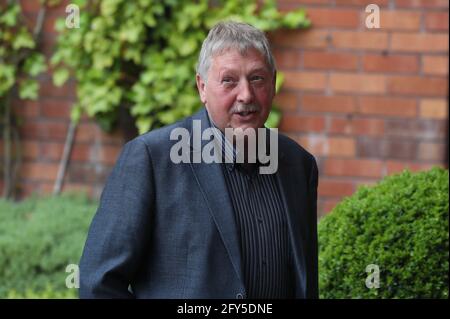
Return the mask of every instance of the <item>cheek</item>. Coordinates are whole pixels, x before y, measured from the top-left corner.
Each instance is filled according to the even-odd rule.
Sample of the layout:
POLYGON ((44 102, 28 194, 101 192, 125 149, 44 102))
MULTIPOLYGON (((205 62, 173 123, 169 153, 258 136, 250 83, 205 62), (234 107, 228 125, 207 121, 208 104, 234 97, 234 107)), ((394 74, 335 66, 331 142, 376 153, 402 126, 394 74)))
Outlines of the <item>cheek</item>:
POLYGON ((257 92, 256 96, 258 101, 261 106, 266 107, 266 108, 271 106, 273 98, 273 96, 271 90, 262 90, 258 92, 257 92))
POLYGON ((228 113, 229 111, 232 107, 235 101, 235 99, 234 95, 227 92, 221 91, 219 91, 214 94, 212 98, 213 98, 215 106, 217 112, 224 113, 228 113))

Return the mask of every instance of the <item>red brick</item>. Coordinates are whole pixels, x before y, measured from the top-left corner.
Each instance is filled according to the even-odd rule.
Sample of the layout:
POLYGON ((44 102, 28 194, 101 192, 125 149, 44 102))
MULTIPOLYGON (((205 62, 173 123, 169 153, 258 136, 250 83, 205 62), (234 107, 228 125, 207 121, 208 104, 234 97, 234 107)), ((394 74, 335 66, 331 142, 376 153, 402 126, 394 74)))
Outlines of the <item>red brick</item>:
POLYGON ((331 2, 331 0, 306 0, 302 1, 294 0, 278 0, 276 2, 278 10, 279 10, 284 13, 295 10, 301 8, 302 8, 307 4, 322 5, 326 5, 328 6, 331 2))
POLYGON ((393 55, 371 54, 366 54, 363 58, 363 64, 364 70, 372 72, 397 72, 416 73, 418 70, 418 57, 409 55, 393 55))
POLYGON ((334 31, 332 34, 332 43, 335 48, 346 49, 363 49, 384 50, 388 48, 388 35, 386 32, 372 31, 334 31))
POLYGON ((284 111, 291 112, 295 111, 297 108, 297 95, 294 93, 287 92, 282 90, 281 92, 277 94, 274 100, 274 104, 282 110, 284 111))
POLYGON ((358 65, 358 58, 355 54, 341 53, 336 53, 316 51, 305 51, 303 59, 304 66, 305 68, 322 69, 327 69, 350 70, 356 70, 358 65))
POLYGON ((448 47, 449 43, 448 38, 448 34, 434 34, 426 33, 428 34, 406 33, 393 33, 391 40, 391 50, 395 51, 404 52, 448 52, 448 47))
MULTIPOLYGON (((55 49, 57 41, 57 35, 55 34, 45 34, 42 39, 40 45, 40 50, 49 62, 51 58, 55 49)), ((47 74, 50 74, 51 69, 52 71, 52 66, 48 66, 48 69, 47 74)))
POLYGON ((355 189, 353 182, 323 178, 319 179, 318 192, 318 196, 336 196, 334 197, 348 196, 352 195, 355 189))
POLYGON ((43 31, 45 35, 52 34, 57 34, 57 32, 55 29, 55 23, 57 19, 63 19, 63 20, 67 17, 67 13, 63 12, 53 11, 48 11, 45 18, 43 25, 43 31))
POLYGON ((70 116, 70 110, 72 106, 73 103, 66 100, 58 99, 59 100, 53 99, 46 99, 41 101, 40 112, 41 115, 45 117, 51 117, 49 118, 56 117, 69 118, 70 116))
POLYGON ((95 163, 75 162, 68 167, 67 176, 67 181, 71 183, 96 184, 104 182, 111 172, 112 167, 103 166, 99 166, 95 163))
POLYGON ((88 142, 92 142, 96 140, 99 134, 100 130, 100 129, 97 124, 93 123, 95 122, 89 121, 91 122, 80 123, 77 128, 75 136, 75 141, 81 143, 88 142))
POLYGON ((448 134, 448 120, 426 119, 421 118, 417 120, 412 119, 405 121, 405 119, 389 119, 385 121, 385 130, 386 136, 398 138, 398 137, 402 137, 410 139, 418 139, 422 140, 429 139, 443 139, 447 138, 448 134))
POLYGON ((279 49, 274 51, 274 54, 276 62, 278 68, 299 68, 301 65, 301 53, 299 50, 285 49, 279 49))
POLYGON ((31 141, 23 141, 21 142, 22 150, 22 155, 24 159, 29 159, 34 160, 38 159, 40 155, 40 151, 39 142, 31 141))
POLYGON ((301 98, 301 110, 311 112, 327 112, 346 113, 350 113, 355 111, 355 99, 353 96, 343 95, 338 95, 329 96, 308 94, 304 94, 301 98))
POLYGON ((50 79, 49 80, 43 81, 40 82, 40 93, 39 93, 41 97, 57 97, 74 100, 72 99, 74 99, 76 95, 75 90, 75 82, 70 80, 67 83, 60 87, 57 87, 53 85, 50 79))
POLYGON ((43 159, 58 161, 62 158, 64 146, 64 142, 62 141, 60 142, 42 142, 41 145, 41 154, 40 154, 43 159))
POLYGON ((330 87, 334 92, 351 93, 386 93, 386 77, 383 75, 373 75, 365 74, 347 73, 343 73, 335 72, 330 75, 330 87))
POLYGON ((445 78, 428 77, 412 76, 393 76, 388 79, 388 92, 396 94, 403 94, 425 96, 446 96, 448 92, 448 80, 445 78))
POLYGON ((386 30, 405 30, 410 31, 419 30, 420 26, 421 12, 403 11, 399 10, 389 11, 384 10, 380 12, 380 25, 381 29, 386 30))
POLYGON ((449 13, 447 12, 429 12, 425 14, 425 25, 427 30, 436 31, 444 31, 449 30, 449 13))
POLYGON ((448 105, 447 100, 443 99, 424 99, 420 101, 420 117, 425 118, 443 119, 447 119, 448 117, 448 109, 449 109, 448 105))
POLYGON ((386 97, 362 96, 359 99, 359 106, 358 113, 369 114, 390 116, 407 117, 412 117, 416 116, 417 112, 417 104, 415 99, 402 98, 386 97))
POLYGON ((58 140, 65 140, 66 136, 67 128, 68 130, 69 121, 65 122, 28 122, 24 123, 21 127, 21 132, 25 138, 33 139, 58 140))
POLYGON ((356 146, 354 138, 344 137, 333 137, 311 136, 305 136, 298 139, 300 145, 316 156, 322 156, 345 157, 351 157, 355 156, 356 152, 356 146))
POLYGON ((22 165, 21 176, 30 179, 46 181, 53 181, 56 179, 58 168, 58 163, 26 163, 22 165))
POLYGON ((37 117, 39 114, 39 104, 41 104, 37 101, 25 100, 14 99, 12 103, 12 106, 15 114, 20 116, 27 117, 37 117))
POLYGON ((449 4, 448 0, 397 0, 396 2, 396 6, 400 8, 400 7, 413 8, 448 8, 449 4))
POLYGON ((348 5, 361 7, 362 8, 361 10, 365 9, 365 7, 369 4, 376 4, 381 7, 382 6, 387 6, 388 4, 388 0, 374 0, 369 2, 366 0, 336 0, 336 5, 339 6, 348 5))
POLYGON ((305 90, 320 91, 325 89, 326 85, 326 76, 324 72, 306 71, 297 72, 295 71, 284 71, 285 81, 283 87, 287 89, 298 89, 305 90))
POLYGON ((76 142, 73 146, 70 157, 71 161, 76 161, 87 162, 91 161, 92 158, 91 153, 91 145, 81 144, 77 144, 76 142))
MULTIPOLYGON (((37 13, 42 6, 39 1, 19 0, 23 11, 37 13)), ((64 13, 66 6, 71 2, 68 0, 62 0, 57 3, 57 5, 47 6, 47 12, 53 13, 56 12, 60 13, 64 13)))
POLYGON ((365 177, 382 177, 383 167, 382 161, 376 160, 349 159, 331 159, 329 158, 325 160, 324 174, 332 176, 342 176, 365 177))
POLYGON ((328 31, 311 29, 309 30, 281 30, 269 33, 270 42, 277 46, 291 48, 324 48, 329 44, 328 35, 329 35, 328 31))
POLYGON ((425 74, 440 75, 448 75, 448 70, 449 64, 448 66, 449 59, 448 61, 448 56, 422 56, 422 69, 425 74))
POLYGON ((447 149, 445 144, 443 143, 436 143, 422 142, 419 144, 418 155, 418 159, 421 160, 429 161, 442 162, 442 164, 445 160, 447 149))
POLYGON ((19 0, 22 11, 30 13, 30 12, 35 13, 37 13, 42 6, 40 2, 39 1, 19 0))
POLYGON ((360 22, 359 11, 352 9, 339 9, 317 8, 312 7, 307 9, 307 15, 310 19, 314 28, 327 27, 350 28, 357 28, 360 22))
POLYGON ((399 161, 395 161, 391 160, 386 162, 387 175, 391 175, 397 173, 399 173, 406 169, 410 170, 411 171, 419 171, 428 170, 432 168, 432 167, 437 164, 430 164, 432 163, 427 164, 414 162, 399 161))
POLYGON ((384 121, 380 119, 366 119, 362 118, 356 119, 331 118, 329 130, 330 133, 340 134, 355 135, 383 136, 384 132, 384 121))
POLYGON ((102 145, 115 145, 124 146, 122 145, 128 141, 129 140, 125 140, 125 138, 122 132, 118 129, 115 130, 111 132, 106 132, 104 131, 100 128, 98 128, 98 132, 99 140, 102 145))
POLYGON ((293 116, 287 116, 282 118, 280 125, 280 131, 315 132, 320 132, 324 130, 325 124, 325 118, 318 116, 297 116, 291 115, 293 116))
POLYGON ((101 164, 113 166, 114 165, 120 153, 121 149, 122 148, 117 146, 103 145, 99 150, 99 161, 101 164))
POLYGON ((402 159, 408 160, 409 159, 415 159, 417 152, 417 142, 409 140, 393 139, 367 138, 359 138, 357 142, 357 156, 361 158, 363 157, 370 158, 379 158, 402 159))

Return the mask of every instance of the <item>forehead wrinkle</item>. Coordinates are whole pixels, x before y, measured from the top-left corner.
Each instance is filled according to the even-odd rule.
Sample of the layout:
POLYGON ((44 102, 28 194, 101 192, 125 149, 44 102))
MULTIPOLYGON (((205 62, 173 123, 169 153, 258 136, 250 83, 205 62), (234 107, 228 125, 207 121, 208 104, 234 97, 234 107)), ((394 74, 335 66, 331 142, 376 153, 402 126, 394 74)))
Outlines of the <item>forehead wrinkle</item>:
POLYGON ((235 54, 231 54, 224 53, 217 55, 212 58, 212 65, 211 71, 214 67, 219 74, 226 72, 240 72, 243 66, 245 68, 245 72, 249 74, 254 73, 260 71, 266 72, 270 72, 268 67, 264 61, 262 61, 260 54, 257 52, 255 52, 259 59, 255 59, 248 61, 245 63, 238 62, 236 67, 232 67, 228 64, 233 64, 232 62, 237 59, 244 58, 248 57, 248 53, 244 55, 239 52, 234 52, 235 54), (223 59, 220 61, 222 65, 217 70, 217 58, 223 59))

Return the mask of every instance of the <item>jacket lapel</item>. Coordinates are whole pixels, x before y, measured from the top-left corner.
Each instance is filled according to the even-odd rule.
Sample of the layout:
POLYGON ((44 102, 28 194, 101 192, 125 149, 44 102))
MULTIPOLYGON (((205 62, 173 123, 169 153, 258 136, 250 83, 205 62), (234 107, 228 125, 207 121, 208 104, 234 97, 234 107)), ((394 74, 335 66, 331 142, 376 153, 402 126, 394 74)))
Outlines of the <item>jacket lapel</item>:
MULTIPOLYGON (((233 209, 220 163, 192 163, 190 164, 197 182, 205 197, 210 212, 229 255, 233 266, 239 279, 244 287, 242 271, 240 247, 238 233, 233 209)), ((201 132, 209 126, 206 110, 204 108, 190 118, 193 120, 200 120, 201 126, 201 132)), ((195 143, 190 140, 191 156, 191 160, 196 152, 198 157, 201 153, 204 146, 209 141, 201 141, 201 143, 195 143), (201 144, 200 148, 196 147, 201 144)), ((192 122, 189 122, 191 138, 194 137, 192 122)))

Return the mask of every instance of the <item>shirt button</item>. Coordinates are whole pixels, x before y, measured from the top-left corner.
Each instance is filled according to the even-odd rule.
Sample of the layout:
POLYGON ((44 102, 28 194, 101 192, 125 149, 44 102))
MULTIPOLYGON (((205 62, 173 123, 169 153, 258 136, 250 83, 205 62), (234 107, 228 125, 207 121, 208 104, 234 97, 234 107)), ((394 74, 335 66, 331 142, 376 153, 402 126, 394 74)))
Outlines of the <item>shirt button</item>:
POLYGON ((236 295, 236 299, 243 299, 244 297, 242 293, 237 293, 236 295))
POLYGON ((260 225, 261 224, 263 223, 263 219, 259 217, 257 219, 260 225))

